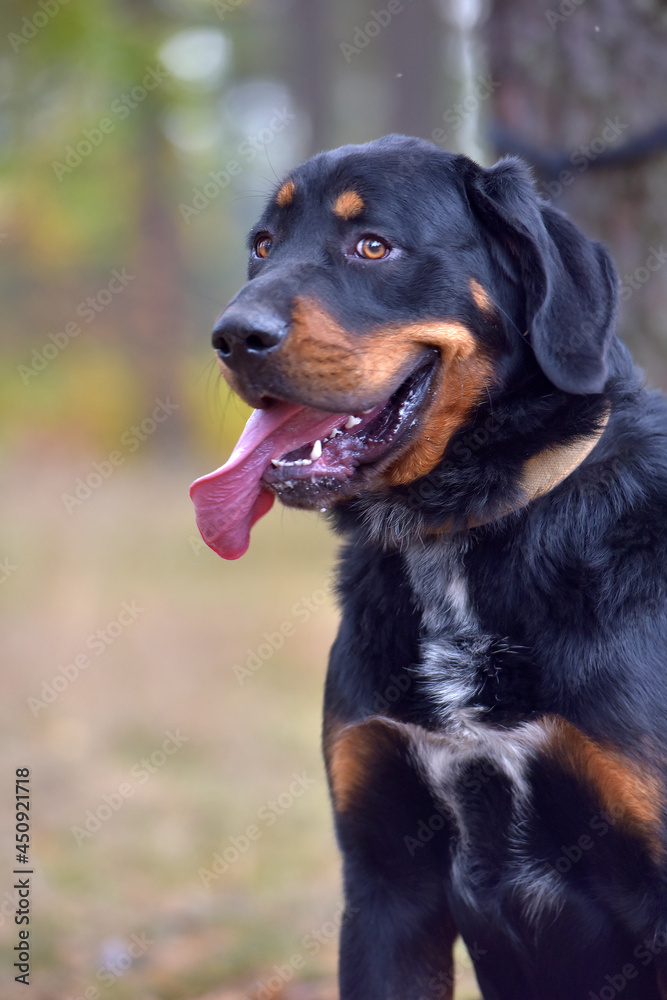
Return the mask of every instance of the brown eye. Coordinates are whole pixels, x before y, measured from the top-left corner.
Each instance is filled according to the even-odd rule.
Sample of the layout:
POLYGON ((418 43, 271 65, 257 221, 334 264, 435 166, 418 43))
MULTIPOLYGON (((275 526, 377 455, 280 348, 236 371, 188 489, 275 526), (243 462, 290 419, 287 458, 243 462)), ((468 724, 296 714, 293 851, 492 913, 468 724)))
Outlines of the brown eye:
POLYGON ((372 236, 368 236, 360 240, 356 247, 356 251, 357 255, 369 260, 379 260, 386 256, 390 251, 390 247, 380 239, 372 236))
POLYGON ((267 235, 263 235, 258 237, 254 245, 254 251, 257 257, 264 259, 269 255, 273 245, 272 239, 267 235))

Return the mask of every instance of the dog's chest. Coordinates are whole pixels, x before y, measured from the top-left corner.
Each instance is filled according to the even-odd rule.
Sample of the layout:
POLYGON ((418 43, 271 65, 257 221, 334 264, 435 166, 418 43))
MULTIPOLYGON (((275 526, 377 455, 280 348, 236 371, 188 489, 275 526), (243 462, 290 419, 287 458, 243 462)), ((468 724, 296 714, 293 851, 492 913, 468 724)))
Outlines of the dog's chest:
POLYGON ((414 548, 407 553, 406 560, 411 587, 421 612, 419 662, 416 667, 422 688, 426 693, 439 724, 454 722, 462 709, 493 722, 503 714, 519 721, 534 703, 534 669, 520 649, 513 648, 508 636, 490 635, 480 621, 473 605, 464 560, 465 549, 445 539, 439 539, 424 547, 414 548))
POLYGON ((533 694, 523 689, 524 679, 513 665, 522 658, 511 654, 508 645, 484 631, 472 603, 461 549, 439 541, 430 547, 412 551, 406 558, 412 589, 422 609, 419 678, 430 703, 436 725, 434 740, 421 748, 422 765, 436 800, 443 804, 458 834, 451 865, 454 885, 468 905, 478 906, 478 884, 485 883, 487 896, 491 891, 501 893, 503 878, 516 887, 531 914, 555 902, 552 881, 541 868, 526 866, 522 829, 529 811, 528 770, 545 737, 541 726, 529 709, 533 694), (510 859, 490 858, 483 831, 492 828, 511 845, 510 859))
POLYGON ((411 549, 406 558, 411 586, 421 611, 420 660, 418 668, 422 682, 440 712, 448 713, 457 709, 472 706, 478 686, 477 671, 479 662, 489 644, 489 637, 484 635, 470 603, 468 583, 463 565, 462 551, 452 544, 439 540, 427 546, 411 549))
POLYGON ((468 581, 463 561, 464 548, 448 541, 439 539, 424 546, 414 546, 407 552, 406 559, 411 586, 422 610, 422 627, 425 632, 441 632, 445 624, 451 632, 465 630, 475 621, 470 604, 468 581))

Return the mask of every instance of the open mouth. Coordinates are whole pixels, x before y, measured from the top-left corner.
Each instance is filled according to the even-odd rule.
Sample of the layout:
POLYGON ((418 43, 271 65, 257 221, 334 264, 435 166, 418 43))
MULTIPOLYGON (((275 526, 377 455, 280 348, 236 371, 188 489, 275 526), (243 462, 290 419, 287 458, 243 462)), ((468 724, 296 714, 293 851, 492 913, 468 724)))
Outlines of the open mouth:
POLYGON ((364 413, 354 414, 332 413, 279 401, 267 408, 253 412, 231 456, 224 466, 192 483, 190 493, 196 508, 197 523, 205 542, 223 558, 236 559, 247 551, 251 526, 270 509, 277 494, 285 504, 298 507, 327 509, 331 504, 357 493, 360 487, 386 469, 413 437, 432 387, 438 365, 437 352, 428 351, 414 370, 385 402, 364 413))
POLYGON ((418 423, 420 414, 431 384, 437 360, 430 355, 399 387, 386 402, 364 413, 339 416, 335 425, 329 433, 271 460, 261 479, 262 483, 288 505, 303 507, 325 506, 355 492, 361 480, 372 478, 394 459, 397 451, 411 436, 411 432, 418 423))

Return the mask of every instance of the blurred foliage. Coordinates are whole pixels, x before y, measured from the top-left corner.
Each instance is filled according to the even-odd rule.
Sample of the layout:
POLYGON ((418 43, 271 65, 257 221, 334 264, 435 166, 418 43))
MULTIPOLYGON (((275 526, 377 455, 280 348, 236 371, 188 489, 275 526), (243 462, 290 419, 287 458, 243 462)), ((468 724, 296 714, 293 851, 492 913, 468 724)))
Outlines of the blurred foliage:
MULTIPOLYGON (((74 446, 107 447, 132 421, 142 417, 160 391, 175 393, 180 409, 167 434, 177 438, 177 423, 208 438, 218 418, 211 420, 210 400, 227 394, 214 384, 199 396, 191 391, 193 371, 206 370, 211 357, 206 332, 242 274, 242 233, 248 218, 229 197, 211 199, 204 217, 186 223, 178 206, 191 203, 193 190, 232 155, 241 138, 220 103, 233 84, 229 62, 231 45, 213 5, 201 0, 154 4, 137 0, 45 0, 41 6, 29 0, 6 0, 1 13, 6 44, 0 60, 0 201, 3 385, 0 404, 3 445, 24 445, 34 431, 41 445, 48 436, 74 446), (115 268, 133 278, 109 303, 105 290, 115 268), (87 298, 96 300, 93 320, 84 319, 87 298), (62 338, 67 323, 81 328, 75 336, 62 338), (199 46, 207 58, 193 62, 193 46, 199 46), (180 406, 182 393, 188 394, 188 407, 180 406)), ((267 189, 266 164, 256 157, 242 180, 253 189, 267 189)))
POLYGON ((422 4, 401 15, 413 28, 410 35, 398 21, 347 59, 340 46, 358 39, 369 14, 361 1, 338 5, 290 0, 3 0, 0 63, 0 284, 3 303, 1 352, 5 385, 0 397, 1 444, 7 449, 24 448, 36 429, 40 449, 49 435, 62 447, 107 447, 133 419, 141 419, 159 393, 172 393, 180 409, 161 437, 175 445, 230 447, 238 420, 221 430, 218 401, 227 397, 214 375, 205 394, 192 393, 192 373, 206 370, 210 357, 207 334, 216 316, 244 276, 243 235, 281 173, 321 144, 372 138, 394 127, 416 130, 438 124, 447 90, 440 52, 445 26, 433 4, 422 4), (134 278, 89 324, 80 322, 82 303, 103 293, 114 269, 126 269, 134 278), (79 322, 81 333, 55 354, 52 344, 67 324, 79 322), (241 165, 241 175, 226 180, 223 170, 235 158, 241 165), (35 353, 52 355, 43 370, 35 353), (419 59, 408 45, 424 48, 419 59))

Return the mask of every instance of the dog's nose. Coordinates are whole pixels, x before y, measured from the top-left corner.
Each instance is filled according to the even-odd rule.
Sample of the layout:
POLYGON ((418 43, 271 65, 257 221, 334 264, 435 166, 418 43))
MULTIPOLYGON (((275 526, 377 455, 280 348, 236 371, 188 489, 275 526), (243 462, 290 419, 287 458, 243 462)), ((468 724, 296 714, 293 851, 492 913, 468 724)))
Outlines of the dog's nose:
POLYGON ((214 327, 212 338, 213 347, 227 366, 233 369, 245 367, 265 358, 280 347, 288 331, 288 326, 282 318, 272 313, 236 310, 232 307, 223 313, 214 327))

